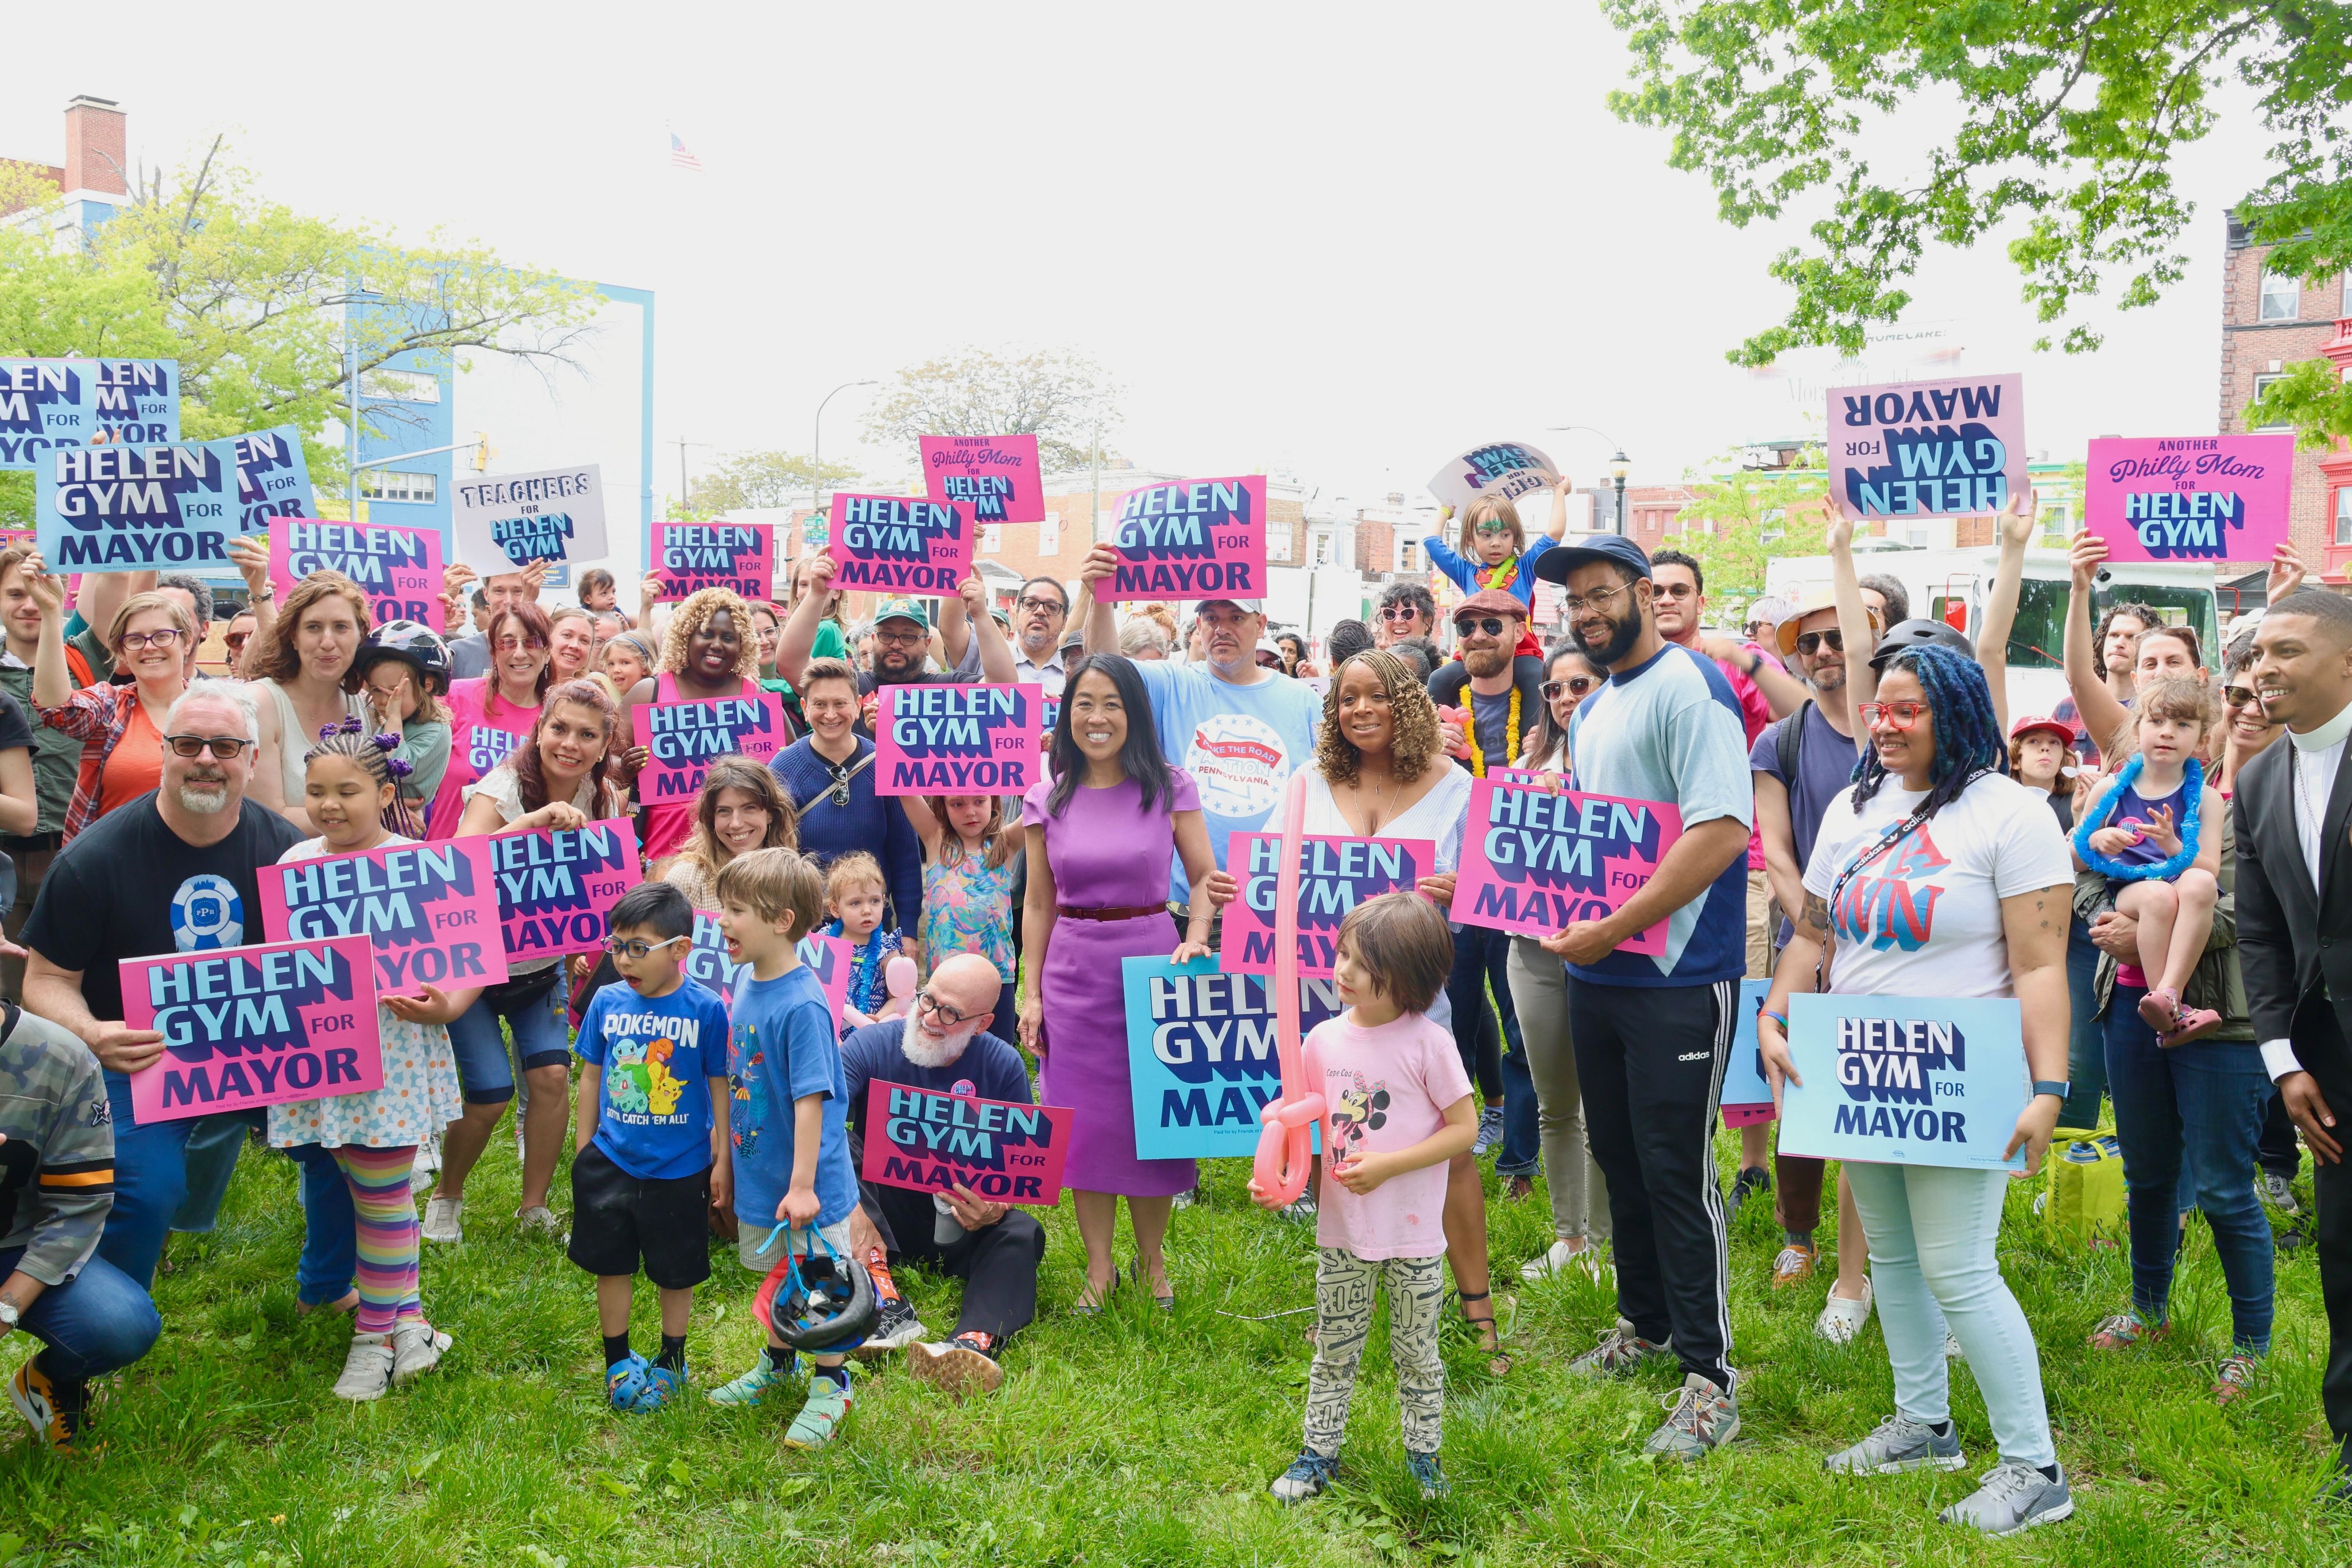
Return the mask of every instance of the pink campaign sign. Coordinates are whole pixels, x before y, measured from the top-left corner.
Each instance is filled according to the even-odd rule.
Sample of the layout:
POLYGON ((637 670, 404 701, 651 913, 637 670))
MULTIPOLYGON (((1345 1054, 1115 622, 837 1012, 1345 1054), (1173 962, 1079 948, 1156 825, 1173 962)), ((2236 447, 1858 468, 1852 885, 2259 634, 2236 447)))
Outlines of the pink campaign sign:
POLYGON ((926 497, 835 494, 830 502, 832 520, 827 549, 836 565, 834 589, 931 597, 953 596, 971 569, 975 541, 971 517, 964 507, 926 497))
POLYGON ((661 584, 659 598, 662 601, 680 601, 705 588, 728 588, 748 601, 769 601, 772 595, 776 563, 773 525, 741 523, 656 521, 650 525, 647 572, 661 584))
POLYGON ((1969 376, 1832 389, 1828 394, 1826 444, 1834 495, 1847 518, 1972 516, 1997 513, 2027 484, 2021 374, 1969 376))
POLYGON ((1121 497, 1112 539, 1122 559, 1111 580, 1096 585, 1098 597, 1108 601, 1137 600, 1263 599, 1266 592, 1266 479, 1262 476, 1184 480, 1139 487, 1121 497))
POLYGON ((646 804, 689 801, 697 798, 712 762, 730 755, 765 763, 787 744, 781 698, 770 692, 757 695, 641 705, 636 710, 641 727, 636 739, 650 749, 650 760, 639 778, 640 800, 646 804))
POLYGON ((452 991, 504 980, 509 972, 488 838, 471 837, 283 862, 260 868, 257 878, 265 931, 292 941, 356 935, 369 939, 377 988, 386 994, 421 995, 426 984, 452 991))
POLYGON ((318 570, 333 570, 351 578, 368 597, 373 622, 380 626, 393 621, 410 621, 438 630, 442 622, 443 553, 439 533, 430 528, 281 517, 274 520, 269 534, 269 577, 281 601, 301 579, 318 570))
MULTIPOLYGON (((1339 925, 1358 904, 1390 892, 1414 889, 1422 877, 1435 874, 1435 843, 1431 841, 1307 835, 1299 842, 1297 946, 1298 979, 1331 978, 1339 925)), ((1235 832, 1229 839, 1227 864, 1240 884, 1239 895, 1226 906, 1218 968, 1228 974, 1274 975, 1276 890, 1280 862, 1281 834, 1235 832)))
POLYGON ((632 887, 643 882, 634 824, 623 819, 592 822, 580 829, 528 831, 488 837, 504 949, 511 964, 565 954, 599 952, 609 933, 607 919, 611 908, 632 887))
POLYGON ((379 1090, 383 1082, 369 940, 357 935, 120 961, 125 1026, 162 1032, 166 1049, 158 1061, 129 1078, 135 1117, 140 1124, 379 1090))
POLYGON ((896 685, 884 687, 876 720, 875 791, 878 795, 1022 795, 1041 778, 1041 713, 1045 698, 1035 684, 982 684, 966 685, 896 685))
POLYGON ((988 1201, 1053 1206, 1057 1204, 1075 1110, 944 1093, 874 1080, 867 1085, 863 1176, 882 1185, 946 1193, 958 1185, 988 1201))
POLYGON ((919 443, 928 494, 932 499, 955 504, 975 527, 992 524, 1041 522, 1045 517, 1037 436, 1027 434, 986 436, 919 436, 919 443))
POLYGON ((2089 442, 2084 507, 2085 527, 2108 542, 2110 561, 2265 561, 2289 536, 2294 435, 2282 434, 2185 438, 2099 438, 2089 442))
MULTIPOLYGON (((1681 831, 1679 810, 1666 804, 1496 782, 1491 777, 1475 781, 1451 916, 1461 923, 1526 936, 1550 936, 1575 922, 1605 919, 1644 885, 1681 831)), ((1662 922, 1621 943, 1621 951, 1654 956, 1665 952, 1666 925, 1662 922)))

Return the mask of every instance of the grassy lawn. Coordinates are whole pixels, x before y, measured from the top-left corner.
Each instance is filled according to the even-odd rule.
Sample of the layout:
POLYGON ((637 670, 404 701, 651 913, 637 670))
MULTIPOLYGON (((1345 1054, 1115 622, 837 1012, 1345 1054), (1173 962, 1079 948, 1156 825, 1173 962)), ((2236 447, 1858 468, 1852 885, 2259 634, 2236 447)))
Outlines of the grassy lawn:
MULTIPOLYGON (((2192 1231, 2169 1341, 2139 1354, 2094 1356, 2084 1334, 2126 1295, 2125 1256, 2048 1248, 2022 1186, 2011 1197, 2004 1263, 2040 1335, 2059 1449, 2077 1488, 2074 1521, 1999 1543, 1938 1526, 1933 1511, 1971 1489, 1968 1475, 1832 1481, 1818 1456, 1861 1435, 1891 1407, 1891 1383, 1876 1322, 1846 1351, 1811 1333, 1827 1279, 1776 1294, 1764 1282, 1777 1238, 1766 1203, 1750 1204, 1734 1231, 1736 1362, 1745 1372, 1742 1440, 1695 1470, 1654 1470, 1635 1456, 1675 1379, 1664 1366, 1622 1385, 1572 1384, 1561 1367, 1612 1320, 1611 1299, 1579 1282, 1517 1290, 1515 1265, 1549 1239, 1543 1199, 1492 1208, 1499 1301, 1517 1366, 1493 1381, 1465 1333, 1448 1341, 1447 1500, 1423 1505, 1404 1473, 1382 1325, 1366 1362, 1339 1486, 1318 1503, 1285 1511, 1263 1489, 1297 1450, 1308 1354, 1298 1315, 1244 1322, 1310 1301, 1310 1236, 1248 1204, 1237 1162, 1211 1168, 1209 1202, 1175 1217, 1172 1317, 1128 1287, 1100 1320, 1069 1317, 1083 1258, 1068 1207, 1051 1215, 1040 1323, 1012 1346, 1003 1392, 959 1406, 887 1366, 860 1372, 857 1403, 834 1448, 815 1456, 781 1448, 786 1409, 724 1413, 701 1401, 651 1417, 615 1418, 603 1406, 591 1282, 551 1245, 516 1236, 514 1145, 499 1136, 473 1186, 463 1247, 426 1250, 426 1307, 457 1342, 443 1370, 369 1406, 334 1400, 348 1320, 296 1315, 291 1276, 301 1225, 291 1164, 248 1148, 217 1234, 174 1241, 175 1271, 160 1282, 164 1340, 103 1398, 104 1457, 62 1462, 15 1437, 0 1444, 0 1563, 330 1564, 1052 1563, 1209 1565, 1344 1563, 1829 1563, 2063 1562, 2071 1564, 2313 1563, 2352 1559, 2352 1520, 2312 1506, 2326 1453, 2316 1388, 2326 1334, 2310 1250, 2282 1252, 2277 1350, 2259 1396, 2225 1413, 2206 1401, 2210 1359, 2228 1343, 2227 1297, 2209 1242, 2192 1231)), ((723 1255, 698 1301, 689 1353, 698 1392, 746 1366, 759 1343, 751 1279, 723 1255)), ((1972 1473, 1994 1459, 1972 1380, 1955 1370, 1955 1407, 1972 1473)), ((908 1270, 899 1277, 935 1331, 952 1324, 958 1284, 908 1270)), ((656 1342, 651 1290, 640 1289, 636 1343, 656 1342)))

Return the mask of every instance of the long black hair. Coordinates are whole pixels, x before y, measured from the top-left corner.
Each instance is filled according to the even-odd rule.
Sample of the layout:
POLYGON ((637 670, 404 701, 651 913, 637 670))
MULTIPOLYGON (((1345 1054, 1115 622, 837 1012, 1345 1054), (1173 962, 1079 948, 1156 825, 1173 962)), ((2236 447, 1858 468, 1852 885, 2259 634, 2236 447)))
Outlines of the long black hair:
POLYGON ((1123 774, 1139 784, 1140 807, 1148 812, 1161 800, 1174 800, 1174 779, 1159 747, 1150 696, 1134 662, 1119 654, 1095 654, 1085 657, 1068 670, 1062 701, 1051 739, 1051 762, 1057 778, 1047 802, 1049 814, 1061 816, 1082 781, 1088 761, 1076 743, 1072 728, 1074 698, 1080 682, 1088 673, 1100 673, 1111 681, 1127 716, 1127 734, 1118 758, 1123 774))

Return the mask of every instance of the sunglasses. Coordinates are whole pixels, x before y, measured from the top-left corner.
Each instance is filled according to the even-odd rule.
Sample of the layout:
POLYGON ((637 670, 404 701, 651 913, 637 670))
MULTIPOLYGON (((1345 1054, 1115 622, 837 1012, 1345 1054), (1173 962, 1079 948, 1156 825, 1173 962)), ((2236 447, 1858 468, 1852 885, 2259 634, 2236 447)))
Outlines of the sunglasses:
POLYGON ((1795 650, 1799 654, 1809 657, 1813 656, 1824 644, 1832 652, 1843 653, 1843 632, 1833 629, 1828 631, 1801 632, 1794 640, 1795 650))
POLYGON ((1680 583, 1669 585, 1654 583, 1654 595, 1658 598, 1678 601, 1690 599, 1696 596, 1696 591, 1692 585, 1680 583))
POLYGON ((1928 704, 1914 701, 1901 701, 1893 703, 1870 702, 1860 706, 1860 714, 1865 725, 1873 728, 1885 728, 1896 731, 1908 731, 1914 728, 1921 716, 1930 711, 1928 704))
POLYGON ((1380 612, 1381 619, 1391 621, 1412 621, 1419 618, 1420 611, 1412 605, 1399 604, 1383 607, 1380 612))
POLYGON ((2241 707, 2259 705, 2258 695, 2251 688, 2236 685, 2223 685, 2221 689, 2221 695, 2225 702, 2232 706, 2241 707))
POLYGON ((214 758, 223 760, 234 759, 254 742, 243 737, 202 737, 184 734, 164 737, 164 741, 178 758, 194 758, 209 749, 214 758))
POLYGON ((634 960, 642 960, 654 953, 678 942, 691 940, 687 936, 674 936, 657 943, 648 943, 640 939, 626 939, 608 938, 602 945, 606 953, 615 957, 626 956, 634 960))
POLYGON ((1556 701, 1564 692, 1580 697, 1587 695, 1599 682, 1588 674, 1545 682, 1540 689, 1546 701, 1556 701))
POLYGON ((1499 637, 1504 635, 1509 622, 1496 617, 1486 617, 1474 619, 1467 618, 1456 621, 1457 635, 1467 635, 1475 632, 1489 637, 1499 637))

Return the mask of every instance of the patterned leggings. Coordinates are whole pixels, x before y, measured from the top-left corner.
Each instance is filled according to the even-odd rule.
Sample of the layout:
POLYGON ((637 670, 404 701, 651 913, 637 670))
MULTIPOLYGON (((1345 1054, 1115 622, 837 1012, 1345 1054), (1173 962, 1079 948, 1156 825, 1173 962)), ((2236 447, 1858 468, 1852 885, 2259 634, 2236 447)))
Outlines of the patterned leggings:
POLYGON ((356 1287, 361 1297, 353 1330, 364 1333, 388 1333, 400 1317, 422 1317, 419 1278, 420 1230, 409 1181, 416 1150, 414 1146, 375 1147, 343 1145, 331 1150, 350 1187, 355 1212, 357 1251, 356 1287))
POLYGON ((1444 1258, 1362 1260, 1339 1248, 1320 1247, 1317 1272, 1318 1320, 1317 1347, 1310 1372, 1305 1426, 1306 1448, 1323 1458, 1336 1458, 1344 1434, 1349 1403, 1372 1320, 1376 1288, 1385 1281, 1391 1312, 1391 1354, 1396 1369, 1404 1446, 1410 1453, 1435 1454, 1442 1437, 1444 1372, 1439 1347, 1446 1276, 1444 1258))

